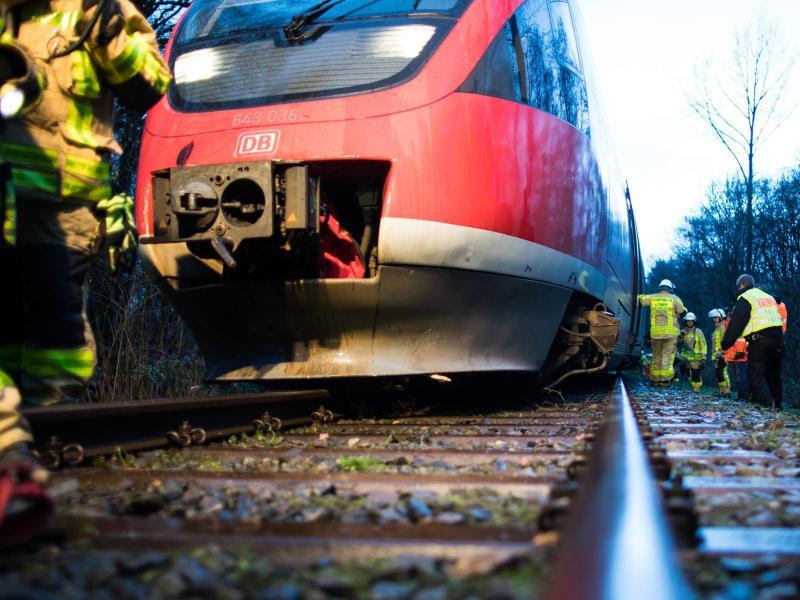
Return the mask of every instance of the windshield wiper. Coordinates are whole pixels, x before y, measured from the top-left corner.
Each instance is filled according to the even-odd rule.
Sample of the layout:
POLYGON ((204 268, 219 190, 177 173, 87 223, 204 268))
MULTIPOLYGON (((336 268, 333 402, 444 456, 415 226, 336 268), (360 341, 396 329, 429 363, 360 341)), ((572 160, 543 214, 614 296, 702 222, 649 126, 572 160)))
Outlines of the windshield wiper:
MULTIPOLYGON (((322 0, 322 1, 299 14, 293 16, 289 24, 282 27, 287 42, 293 43, 301 43, 309 39, 304 33, 307 28, 319 19, 332 8, 345 2, 351 2, 354 0, 322 0)), ((381 0, 363 0, 350 10, 331 20, 336 21, 340 21, 345 19, 354 13, 379 2, 381 0)), ((415 12, 417 10, 421 0, 413 0, 411 12, 415 12)), ((311 37, 315 39, 330 28, 329 27, 322 28, 311 37)))
POLYGON ((323 0, 323 1, 301 13, 292 17, 291 22, 283 27, 284 34, 288 42, 301 42, 305 40, 303 32, 308 26, 312 24, 332 8, 347 0, 323 0))

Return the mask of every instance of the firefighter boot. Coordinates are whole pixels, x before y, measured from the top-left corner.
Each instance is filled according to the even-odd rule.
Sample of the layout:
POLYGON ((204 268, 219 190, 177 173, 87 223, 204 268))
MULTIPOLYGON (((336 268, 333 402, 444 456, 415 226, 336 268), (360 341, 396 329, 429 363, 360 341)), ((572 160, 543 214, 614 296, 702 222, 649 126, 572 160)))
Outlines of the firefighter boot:
POLYGON ((53 514, 53 504, 44 486, 48 476, 47 471, 37 462, 26 442, 18 442, 0 453, 0 547, 7 547, 27 541, 45 528, 53 514))
POLYGON ((719 387, 720 395, 724 397, 730 397, 730 387, 728 383, 724 382, 720 382, 719 387))
POLYGON ((701 388, 702 386, 702 382, 698 382, 692 381, 691 384, 693 392, 694 393, 700 393, 701 388))

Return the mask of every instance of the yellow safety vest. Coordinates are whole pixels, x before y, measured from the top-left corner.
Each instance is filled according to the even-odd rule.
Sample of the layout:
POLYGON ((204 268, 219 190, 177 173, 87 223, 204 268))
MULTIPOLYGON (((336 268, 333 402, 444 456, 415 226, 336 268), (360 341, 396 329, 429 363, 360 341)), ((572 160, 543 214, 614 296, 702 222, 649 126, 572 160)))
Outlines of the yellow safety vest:
POLYGON ((83 0, 29 0, 21 6, 16 42, 32 56, 47 83, 40 103, 23 117, 6 122, 0 140, 2 158, 10 167, 12 182, 20 197, 64 198, 91 203, 110 198, 112 193, 107 155, 122 152, 113 135, 113 98, 132 104, 143 98, 157 100, 167 88, 171 75, 159 52, 155 34, 145 18, 129 0, 108 0, 101 17, 94 28, 102 31, 65 56, 54 56, 54 50, 60 50, 79 39, 77 24, 89 19, 89 11, 100 10, 95 4, 85 13, 83 0), (96 37, 108 37, 99 45, 96 37))
POLYGON ((775 299, 768 294, 756 288, 751 288, 739 296, 749 303, 751 308, 749 320, 742 335, 745 337, 754 333, 770 328, 783 326, 783 320, 779 312, 775 299))
POLYGON ((651 301, 650 307, 651 313, 651 320, 650 335, 679 335, 679 330, 675 323, 674 312, 674 302, 673 298, 665 296, 654 295, 650 297, 651 301))

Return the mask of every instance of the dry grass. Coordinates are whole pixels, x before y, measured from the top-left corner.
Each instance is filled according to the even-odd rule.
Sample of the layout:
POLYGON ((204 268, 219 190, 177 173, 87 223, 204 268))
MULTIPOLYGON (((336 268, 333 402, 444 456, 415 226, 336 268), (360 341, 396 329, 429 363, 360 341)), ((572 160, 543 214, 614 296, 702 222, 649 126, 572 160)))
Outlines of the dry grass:
POLYGON ((149 398, 189 396, 202 383, 204 366, 202 357, 189 331, 163 293, 152 283, 140 264, 129 274, 111 277, 104 260, 96 260, 90 276, 88 290, 88 309, 98 348, 98 364, 89 391, 89 400, 99 402, 149 398))

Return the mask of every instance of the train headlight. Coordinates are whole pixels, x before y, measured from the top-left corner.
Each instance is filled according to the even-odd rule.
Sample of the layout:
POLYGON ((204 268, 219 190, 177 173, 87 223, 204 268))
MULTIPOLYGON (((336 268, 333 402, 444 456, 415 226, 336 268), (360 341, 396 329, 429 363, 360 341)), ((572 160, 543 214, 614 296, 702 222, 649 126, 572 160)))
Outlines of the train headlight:
POLYGON ((429 25, 404 25, 382 29, 369 38, 369 45, 365 53, 368 58, 399 58, 412 59, 418 56, 434 34, 435 28, 429 25))
POLYGON ((186 53, 181 55, 176 59, 174 67, 175 80, 178 85, 206 81, 212 79, 221 73, 222 67, 218 48, 214 47, 210 47, 186 53))
POLYGON ((178 47, 174 64, 175 84, 172 89, 170 99, 177 106, 208 109, 273 103, 277 99, 296 99, 352 90, 371 89, 383 83, 393 83, 406 72, 433 42, 438 30, 436 25, 423 23, 379 24, 345 23, 333 26, 317 38, 302 44, 286 44, 269 37, 245 36, 217 46, 183 51, 178 47))

